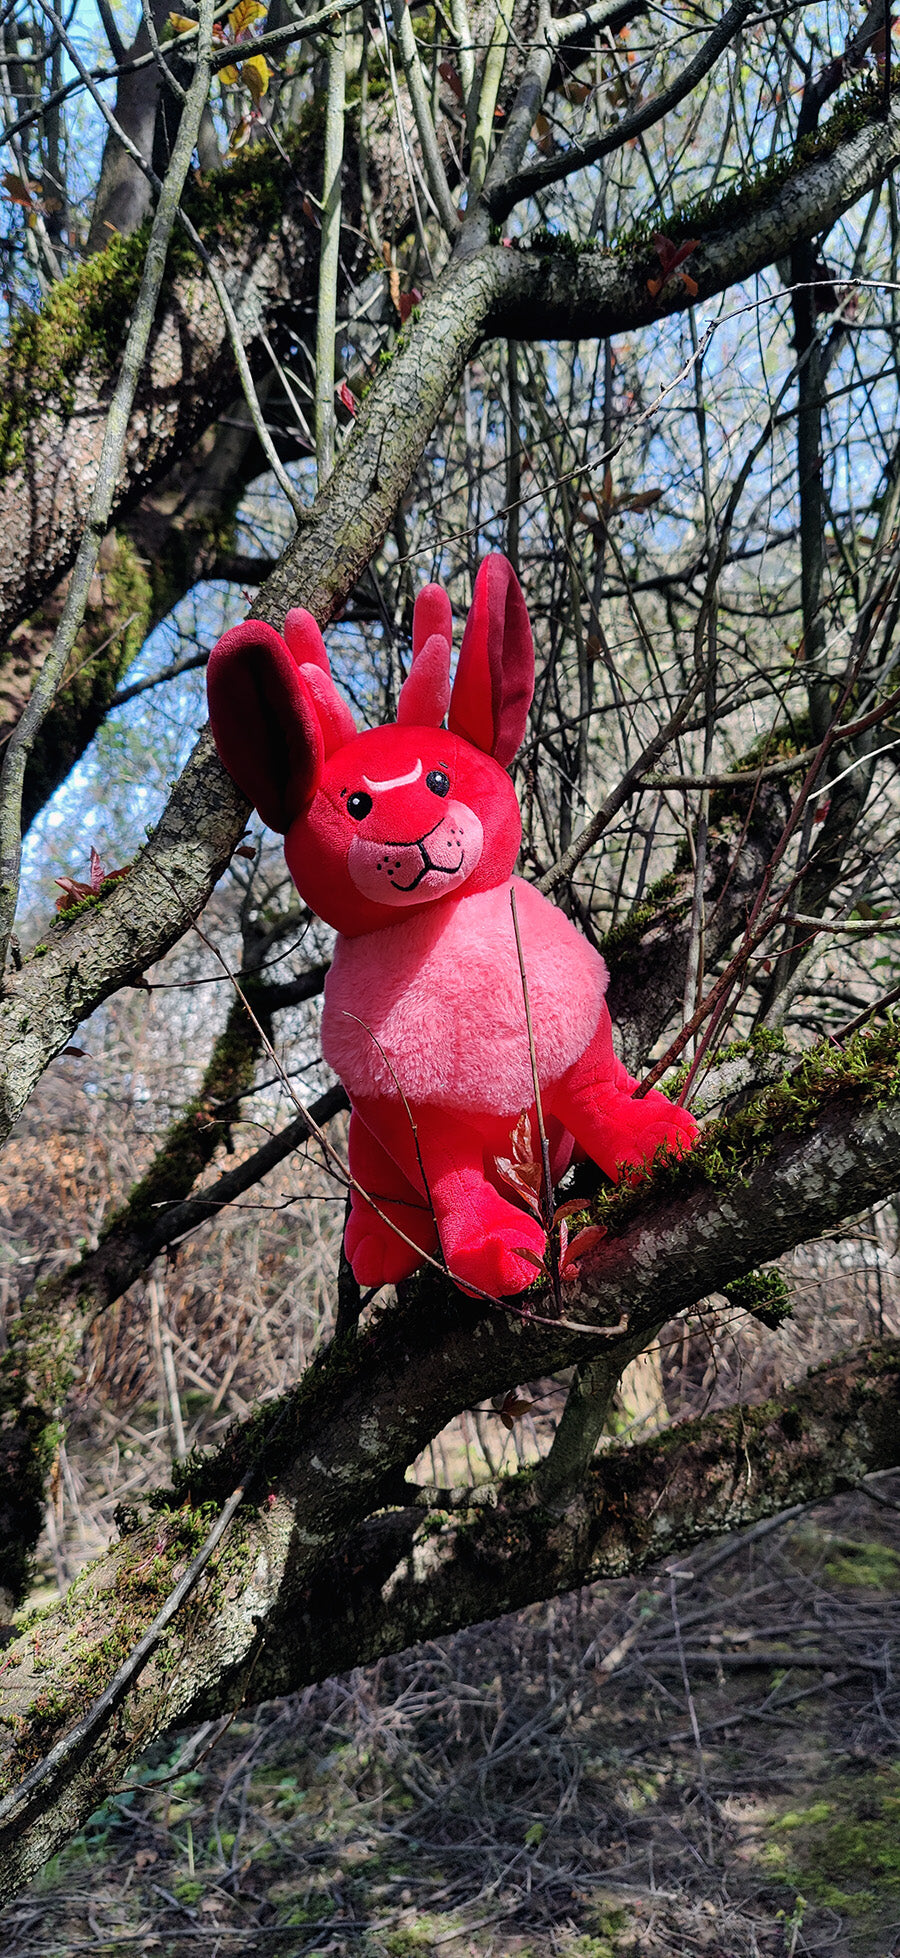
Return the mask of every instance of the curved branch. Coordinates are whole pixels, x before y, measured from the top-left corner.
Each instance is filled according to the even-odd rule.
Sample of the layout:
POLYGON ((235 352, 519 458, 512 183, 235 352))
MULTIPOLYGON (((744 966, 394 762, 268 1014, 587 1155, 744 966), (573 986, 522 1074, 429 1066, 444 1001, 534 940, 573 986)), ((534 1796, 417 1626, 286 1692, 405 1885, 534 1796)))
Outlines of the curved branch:
MULTIPOLYGON (((650 1441, 605 1449, 590 1468, 560 1527, 549 1527, 528 1471, 459 1497, 461 1516, 434 1500, 426 1507, 402 1508, 370 1520, 352 1535, 309 1590, 300 1618, 275 1611, 253 1678, 254 1697, 273 1698, 393 1652, 591 1583, 637 1574, 722 1533, 731 1533, 800 1504, 819 1501, 857 1485, 862 1476, 900 1466, 900 1342, 892 1341, 821 1366, 786 1397, 676 1425, 650 1441)), ((213 1706, 227 1705, 236 1680, 224 1682, 213 1706)))
POLYGON ((519 172, 505 183, 499 180, 487 198, 492 219, 497 223, 502 220, 516 204, 622 147, 660 121, 690 93, 714 65, 719 56, 736 36, 753 4, 753 0, 734 0, 732 4, 704 43, 669 86, 620 120, 602 135, 574 150, 568 150, 519 172))

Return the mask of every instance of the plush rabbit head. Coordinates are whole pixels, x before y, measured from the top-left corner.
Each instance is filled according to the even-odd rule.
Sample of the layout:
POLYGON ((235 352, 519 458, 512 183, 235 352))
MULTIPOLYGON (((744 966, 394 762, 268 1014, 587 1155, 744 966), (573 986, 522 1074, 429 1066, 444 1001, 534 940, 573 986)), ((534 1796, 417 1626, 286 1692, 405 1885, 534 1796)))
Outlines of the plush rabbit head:
POLYGON ((221 759, 270 827, 285 833, 285 856, 298 890, 318 915, 349 937, 376 930, 447 896, 490 889, 510 878, 522 836, 518 806, 506 769, 520 746, 534 686, 533 642, 524 599, 512 567, 498 554, 480 565, 452 691, 450 685, 452 622, 449 598, 434 584, 421 591, 414 608, 412 665, 399 697, 397 724, 359 734, 333 683, 321 634, 309 612, 289 612, 282 637, 271 627, 252 619, 226 633, 210 655, 208 674, 210 720, 221 759))

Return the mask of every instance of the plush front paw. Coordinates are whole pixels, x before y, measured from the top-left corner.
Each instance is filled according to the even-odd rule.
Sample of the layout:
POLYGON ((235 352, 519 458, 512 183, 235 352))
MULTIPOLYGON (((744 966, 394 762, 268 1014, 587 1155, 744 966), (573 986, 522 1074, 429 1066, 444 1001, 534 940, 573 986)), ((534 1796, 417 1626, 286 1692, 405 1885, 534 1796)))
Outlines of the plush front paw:
POLYGON ((520 1293, 539 1275, 546 1251, 546 1236, 540 1225, 524 1211, 511 1222, 495 1223, 486 1226, 484 1232, 456 1243, 447 1253, 448 1270, 455 1283, 471 1295, 486 1294, 495 1298, 520 1293))
POLYGON ((624 1167, 640 1172, 651 1165, 656 1154, 663 1147, 674 1156, 683 1156, 693 1148, 699 1134, 698 1124, 689 1111, 672 1103, 659 1091, 653 1090, 646 1096, 629 1104, 634 1117, 632 1135, 629 1139, 629 1146, 620 1159, 624 1167))

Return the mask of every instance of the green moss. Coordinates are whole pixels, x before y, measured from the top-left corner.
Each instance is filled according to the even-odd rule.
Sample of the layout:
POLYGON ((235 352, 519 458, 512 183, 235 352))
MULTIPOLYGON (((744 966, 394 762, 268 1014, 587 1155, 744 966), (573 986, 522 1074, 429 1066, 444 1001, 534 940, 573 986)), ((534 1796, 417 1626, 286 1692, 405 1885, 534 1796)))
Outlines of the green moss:
MULTIPOLYGON (((87 364, 95 369, 101 387, 118 360, 139 288, 149 234, 149 222, 127 238, 116 234, 103 252, 93 255, 53 287, 39 312, 22 314, 15 322, 0 364, 0 470, 24 462, 28 426, 45 415, 50 401, 65 415, 72 411, 76 373, 87 364)), ((272 148, 255 145, 243 151, 224 168, 188 185, 184 201, 190 217, 205 238, 220 236, 231 241, 241 232, 270 232, 279 221, 292 177, 294 156, 302 151, 305 167, 315 168, 309 145, 322 121, 321 108, 311 104, 284 143, 285 159, 272 148)), ((182 273, 201 275, 197 259, 184 234, 176 230, 168 253, 167 282, 182 273)))
POLYGON ((128 239, 116 235, 104 252, 89 258, 83 265, 53 286, 40 312, 21 316, 14 325, 0 371, 0 467, 25 460, 24 428, 28 419, 46 411, 47 398, 54 399, 64 414, 73 405, 72 376, 90 355, 99 367, 109 367, 120 347, 124 325, 137 297, 148 236, 143 228, 128 239))
POLYGON ((433 1950, 436 1939, 445 1945, 456 1936, 463 1942, 466 1934, 465 1925, 454 1915, 423 1913, 416 1917, 415 1923, 392 1932, 382 1933, 381 1942, 389 1958, 419 1958, 433 1950))
POLYGON ((894 1593, 900 1590, 900 1555, 889 1546, 877 1541, 858 1541, 848 1538, 834 1538, 832 1551, 824 1566, 825 1575, 834 1583, 850 1587, 876 1590, 880 1592, 894 1593))
POLYGON ((198 1905, 201 1901, 205 1893, 206 1887, 205 1883, 199 1879, 186 1876, 176 1876, 173 1880, 173 1893, 181 1904, 188 1908, 198 1905))
POLYGON ((787 1809, 773 1821, 761 1855, 763 1866, 812 1901, 871 1929, 897 1916, 900 1893, 900 1771, 895 1764, 859 1776, 849 1775, 828 1780, 822 1795, 808 1807, 787 1809))
POLYGON ((776 1267, 750 1272, 729 1285, 725 1295, 732 1306, 736 1306, 753 1316, 770 1329, 778 1329, 791 1314, 792 1303, 785 1279, 776 1267))
POLYGON ((615 240, 615 254, 630 260, 650 247, 654 234, 661 232, 676 245, 695 233, 723 231, 772 199, 773 195, 804 165, 831 155, 838 145, 883 114, 883 92, 874 80, 864 79, 852 84, 835 110, 816 131, 773 155, 760 170, 749 176, 739 176, 721 190, 701 193, 665 216, 657 210, 649 212, 615 240))
MULTIPOLYGON (((105 539, 84 617, 57 699, 43 726, 29 760, 23 798, 23 816, 26 826, 70 771, 103 720, 120 680, 142 647, 151 620, 153 600, 150 573, 129 538, 123 535, 105 539)), ((50 637, 56 626, 59 604, 52 595, 0 654, 0 666, 15 654, 19 638, 50 637)))
POLYGON ((650 885, 641 903, 633 907, 622 921, 607 932, 600 943, 604 956, 620 958, 623 952, 638 945, 647 931, 654 925, 674 917, 673 903, 679 896, 679 878, 670 871, 650 885))

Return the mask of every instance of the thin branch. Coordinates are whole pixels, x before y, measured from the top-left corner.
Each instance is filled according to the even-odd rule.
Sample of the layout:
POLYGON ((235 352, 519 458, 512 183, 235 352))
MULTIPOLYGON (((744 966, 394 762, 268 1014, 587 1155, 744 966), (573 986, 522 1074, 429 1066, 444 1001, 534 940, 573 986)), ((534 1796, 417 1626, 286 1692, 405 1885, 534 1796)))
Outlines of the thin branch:
POLYGON ((411 22, 407 0, 391 0, 394 24, 420 142, 428 187, 436 211, 448 239, 454 240, 459 232, 459 217, 449 186, 439 148, 430 104, 411 22))
POLYGON ((346 63, 346 31, 343 19, 330 38, 328 55, 323 174, 322 214, 315 361, 315 435, 318 486, 322 487, 334 468, 335 414, 335 351, 342 198, 341 182, 343 161, 346 63))
POLYGON ((755 0, 733 0, 733 4, 721 18, 716 27, 682 72, 666 89, 623 117, 603 135, 577 148, 544 160, 503 180, 499 177, 488 188, 488 200, 492 218, 496 221, 507 215, 513 204, 529 198, 576 171, 594 164, 604 156, 621 148, 661 120, 689 94, 709 71, 740 29, 755 0))
POLYGON ((598 840, 613 818, 630 798, 659 757, 680 731, 694 703, 705 687, 705 674, 700 671, 667 723, 645 747, 585 828, 574 838, 567 851, 538 881, 537 888, 549 895, 569 878, 578 864, 598 840))

